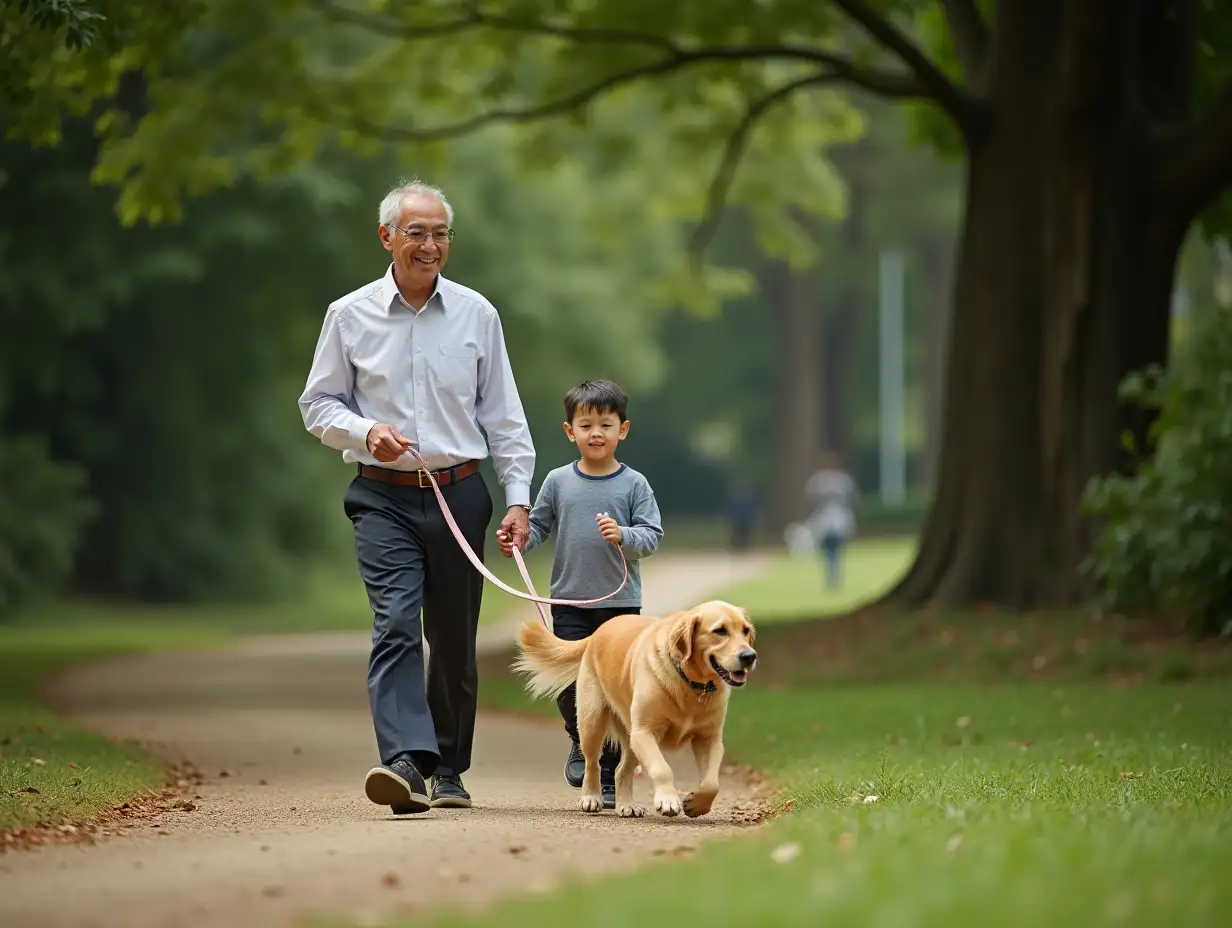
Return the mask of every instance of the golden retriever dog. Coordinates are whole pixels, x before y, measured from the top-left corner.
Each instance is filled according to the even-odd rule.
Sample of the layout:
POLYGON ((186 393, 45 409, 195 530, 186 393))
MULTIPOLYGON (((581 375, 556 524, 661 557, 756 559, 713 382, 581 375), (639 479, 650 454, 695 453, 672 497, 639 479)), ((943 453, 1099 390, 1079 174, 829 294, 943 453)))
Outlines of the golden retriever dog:
POLYGON ((723 732, 730 690, 744 686, 757 660, 754 627, 745 610, 717 599, 659 619, 644 615, 619 615, 607 621, 589 638, 570 642, 557 638, 537 619, 527 619, 518 630, 519 653, 512 670, 528 677, 526 688, 535 697, 554 696, 576 681, 579 742, 586 761, 580 809, 591 814, 602 810, 599 760, 605 735, 609 734, 620 743, 622 758, 615 775, 615 807, 621 817, 643 816, 646 810, 634 802, 632 788, 635 769, 639 762, 653 784, 655 810, 665 816, 700 816, 710 811, 719 791, 719 772, 723 754, 723 732), (663 752, 676 750, 689 743, 701 777, 696 789, 681 798, 663 752))

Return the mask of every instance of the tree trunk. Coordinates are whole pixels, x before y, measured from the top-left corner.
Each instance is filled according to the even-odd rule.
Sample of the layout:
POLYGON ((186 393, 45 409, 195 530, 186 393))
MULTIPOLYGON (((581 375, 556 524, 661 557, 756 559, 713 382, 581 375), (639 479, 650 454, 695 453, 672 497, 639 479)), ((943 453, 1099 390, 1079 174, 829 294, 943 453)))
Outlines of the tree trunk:
POLYGON ((762 284, 774 324, 777 357, 781 360, 777 385, 776 446, 774 484, 771 493, 771 529, 778 534, 789 523, 807 516, 806 481, 817 465, 821 445, 822 415, 818 354, 820 325, 811 274, 792 272, 787 266, 775 263, 761 274, 762 284))
POLYGON ((820 353, 821 365, 823 416, 822 444, 827 449, 838 454, 849 469, 854 464, 855 446, 852 423, 852 372, 856 346, 862 320, 871 312, 872 307, 861 305, 868 288, 860 286, 859 263, 866 252, 870 183, 864 161, 871 154, 872 144, 867 138, 861 138, 847 149, 834 154, 833 159, 847 181, 847 212, 839 232, 838 258, 841 263, 841 282, 834 306, 823 315, 820 353))
POLYGON ((1130 421, 1117 402, 1118 383, 1129 371, 1167 358, 1169 304, 1175 260, 1184 226, 1153 213, 1146 125, 1134 93, 1140 85, 1139 16, 1111 0, 1070 7, 1063 18, 1060 0, 1001 0, 991 55, 998 69, 990 93, 994 119, 968 143, 966 213, 957 267, 938 487, 916 562, 889 600, 906 605, 962 606, 987 601, 1018 609, 1077 603, 1086 588, 1077 566, 1088 547, 1088 531, 1077 502, 1088 479, 1118 465, 1118 434, 1130 421))
POLYGON ((948 364, 948 346, 950 311, 952 303, 953 275, 953 250, 947 246, 935 246, 928 249, 926 256, 926 270, 932 295, 924 365, 925 446, 923 464, 922 482, 930 493, 935 491, 939 470, 946 375, 948 364))

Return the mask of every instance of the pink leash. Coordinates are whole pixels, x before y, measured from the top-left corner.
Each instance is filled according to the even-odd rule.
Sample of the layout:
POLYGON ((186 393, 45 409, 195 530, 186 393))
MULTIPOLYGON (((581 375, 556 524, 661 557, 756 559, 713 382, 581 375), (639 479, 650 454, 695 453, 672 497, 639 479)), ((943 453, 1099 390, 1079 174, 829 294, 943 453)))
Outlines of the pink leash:
POLYGON ((545 627, 551 629, 550 620, 544 604, 579 606, 593 605, 610 599, 622 590, 627 583, 628 575, 627 561, 619 546, 615 546, 622 562, 623 574, 621 585, 605 596, 590 600, 577 600, 555 599, 539 597, 524 562, 520 548, 516 545, 512 547, 512 556, 530 594, 521 592, 507 585, 488 570, 470 546, 456 523, 433 474, 417 451, 409 447, 408 452, 418 461, 423 471, 427 474, 444 516, 457 542, 473 565, 488 581, 511 595, 534 602, 545 627))

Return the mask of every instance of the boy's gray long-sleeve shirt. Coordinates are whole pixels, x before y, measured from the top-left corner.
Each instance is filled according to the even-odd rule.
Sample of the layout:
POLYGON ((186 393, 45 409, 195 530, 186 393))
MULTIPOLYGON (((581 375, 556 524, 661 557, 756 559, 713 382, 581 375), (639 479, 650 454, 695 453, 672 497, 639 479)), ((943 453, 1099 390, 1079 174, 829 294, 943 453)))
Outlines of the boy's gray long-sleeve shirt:
POLYGON ((623 463, 616 472, 603 478, 584 475, 575 462, 549 471, 543 482, 530 515, 530 536, 525 551, 542 543, 556 530, 555 554, 550 584, 550 598, 593 599, 618 587, 622 573, 619 554, 612 543, 603 538, 595 515, 607 512, 621 528, 623 552, 628 563, 629 581, 618 595, 591 608, 638 607, 642 606, 642 587, 638 561, 656 552, 663 533, 659 509, 652 489, 643 475, 623 463))

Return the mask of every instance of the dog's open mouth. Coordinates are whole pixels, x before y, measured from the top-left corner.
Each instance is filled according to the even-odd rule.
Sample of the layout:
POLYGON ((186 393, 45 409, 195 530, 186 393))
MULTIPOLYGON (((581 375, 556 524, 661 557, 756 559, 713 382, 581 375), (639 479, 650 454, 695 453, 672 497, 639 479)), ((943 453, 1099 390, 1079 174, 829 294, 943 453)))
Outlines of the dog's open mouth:
POLYGON ((732 687, 742 687, 747 681, 747 671, 743 670, 729 671, 722 667, 712 655, 710 661, 712 666, 722 681, 732 687))

